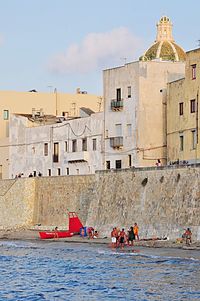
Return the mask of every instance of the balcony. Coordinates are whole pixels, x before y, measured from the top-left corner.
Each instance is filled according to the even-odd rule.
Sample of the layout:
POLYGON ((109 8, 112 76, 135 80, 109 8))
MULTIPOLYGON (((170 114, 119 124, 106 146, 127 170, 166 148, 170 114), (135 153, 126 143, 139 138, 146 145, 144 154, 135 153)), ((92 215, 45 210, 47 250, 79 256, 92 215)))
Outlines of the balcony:
POLYGON ((119 100, 112 100, 111 103, 111 110, 114 111, 121 111, 123 108, 123 99, 119 100))
POLYGON ((123 137, 119 136, 121 137, 111 137, 110 140, 110 147, 119 149, 123 147, 123 137))
POLYGON ((72 152, 67 154, 67 159, 68 163, 76 163, 87 162, 89 159, 89 152, 87 151, 84 151, 80 152, 72 152))

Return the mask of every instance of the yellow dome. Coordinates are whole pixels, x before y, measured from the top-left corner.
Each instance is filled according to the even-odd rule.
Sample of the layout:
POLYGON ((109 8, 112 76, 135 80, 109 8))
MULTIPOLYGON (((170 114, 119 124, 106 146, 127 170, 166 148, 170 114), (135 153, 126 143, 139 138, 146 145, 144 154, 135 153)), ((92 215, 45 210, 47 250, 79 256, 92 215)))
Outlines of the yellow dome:
POLYGON ((145 52, 143 56, 140 57, 140 61, 141 60, 145 61, 158 59, 166 61, 184 61, 186 57, 186 55, 183 49, 174 42, 172 35, 172 24, 169 18, 163 15, 157 25, 157 35, 155 43, 145 52))

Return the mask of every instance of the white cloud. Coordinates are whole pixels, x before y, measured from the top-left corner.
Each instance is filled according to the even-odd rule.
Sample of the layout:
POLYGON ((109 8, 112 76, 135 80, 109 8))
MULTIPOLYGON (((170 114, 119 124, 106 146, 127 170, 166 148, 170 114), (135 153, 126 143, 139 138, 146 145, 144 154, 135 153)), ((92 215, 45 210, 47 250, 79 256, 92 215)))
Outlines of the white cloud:
POLYGON ((138 47, 140 43, 139 39, 132 34, 126 27, 121 27, 111 31, 103 33, 91 33, 86 36, 80 44, 73 44, 63 53, 58 54, 50 61, 49 66, 50 70, 54 72, 61 73, 80 73, 89 72, 97 69, 110 67, 110 64, 117 61, 118 64, 123 63, 120 59, 125 57, 129 60, 133 60, 137 51, 138 47))

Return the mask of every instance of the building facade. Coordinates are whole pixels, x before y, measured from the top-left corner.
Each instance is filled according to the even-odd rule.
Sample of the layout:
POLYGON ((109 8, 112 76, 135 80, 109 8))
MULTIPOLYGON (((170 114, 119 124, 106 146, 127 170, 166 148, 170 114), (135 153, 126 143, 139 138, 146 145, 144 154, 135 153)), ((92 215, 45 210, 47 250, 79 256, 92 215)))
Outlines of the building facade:
POLYGON ((29 92, 1 91, 0 92, 0 178, 8 178, 9 170, 9 127, 10 117, 12 113, 27 113, 31 114, 33 110, 37 113, 40 112, 45 112, 45 114, 52 114, 56 116, 76 117, 78 116, 80 107, 88 107, 97 112, 102 111, 103 105, 102 101, 102 97, 97 96, 88 94, 84 91, 77 90, 77 94, 58 93, 56 88, 53 93, 42 93, 32 90, 29 92))
POLYGON ((105 124, 104 133, 105 140, 104 149, 104 160, 105 168, 125 168, 133 166, 137 167, 142 166, 153 166, 159 157, 164 165, 167 161, 166 120, 166 94, 168 82, 182 78, 185 71, 185 54, 181 47, 175 44, 172 35, 172 24, 168 17, 162 17, 157 25, 157 37, 155 42, 137 62, 129 63, 123 66, 106 70, 104 71, 103 76, 105 112, 104 113, 105 124))
POLYGON ((13 178, 20 175, 27 177, 40 175, 47 176, 54 176, 88 174, 94 174, 96 170, 102 169, 102 153, 101 153, 103 142, 102 138, 103 128, 103 113, 99 112, 86 117, 64 120, 59 119, 54 116, 50 116, 34 117, 30 115, 12 115, 10 122, 9 153, 9 177, 13 178))
MULTIPOLYGON (((63 124, 57 124, 49 125, 40 123, 39 128, 35 119, 32 120, 26 116, 22 117, 17 116, 13 117, 10 129, 11 134, 10 139, 9 176, 13 177, 21 172, 26 176, 33 172, 36 176, 39 172, 46 176, 70 174, 90 174, 102 169, 118 169, 132 167, 154 166, 159 158, 163 164, 167 164, 167 84, 171 82, 180 83, 185 75, 185 54, 181 47, 174 42, 172 34, 172 23, 168 17, 162 17, 157 25, 157 35, 156 40, 138 61, 129 63, 122 66, 109 69, 103 71, 104 106, 103 113, 91 114, 83 109, 81 114, 68 115, 65 108, 61 106, 57 97, 56 113, 65 116, 68 120, 61 120, 63 124), (69 119, 73 117, 82 116, 82 118, 69 119)), ((182 89, 180 84, 180 94, 182 89)))
POLYGON ((200 118, 199 109, 199 97, 200 75, 200 48, 186 52, 186 61, 185 76, 183 79, 169 83, 168 87, 167 108, 167 140, 168 160, 168 164, 179 163, 200 163, 199 130, 200 123, 199 118, 200 118))

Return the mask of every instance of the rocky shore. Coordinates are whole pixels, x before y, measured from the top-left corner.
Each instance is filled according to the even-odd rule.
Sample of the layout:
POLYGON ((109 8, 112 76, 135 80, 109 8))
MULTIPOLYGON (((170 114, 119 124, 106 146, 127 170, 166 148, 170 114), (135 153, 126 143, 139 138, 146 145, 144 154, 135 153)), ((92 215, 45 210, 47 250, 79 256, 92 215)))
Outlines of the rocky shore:
MULTIPOLYGON (((153 248, 170 248, 198 250, 200 251, 200 241, 193 242, 190 246, 186 246, 185 242, 181 243, 176 241, 166 240, 151 240, 145 241, 141 239, 140 241, 136 241, 134 242, 134 246, 139 246, 153 248)), ((0 231, 0 240, 18 240, 41 241, 38 230, 26 229, 22 229, 18 230, 12 230, 0 231)), ((108 244, 112 243, 109 237, 105 237, 94 239, 82 238, 77 235, 72 237, 68 238, 45 240, 42 241, 54 241, 58 242, 63 241, 61 242, 80 243, 101 244, 108 244)))

